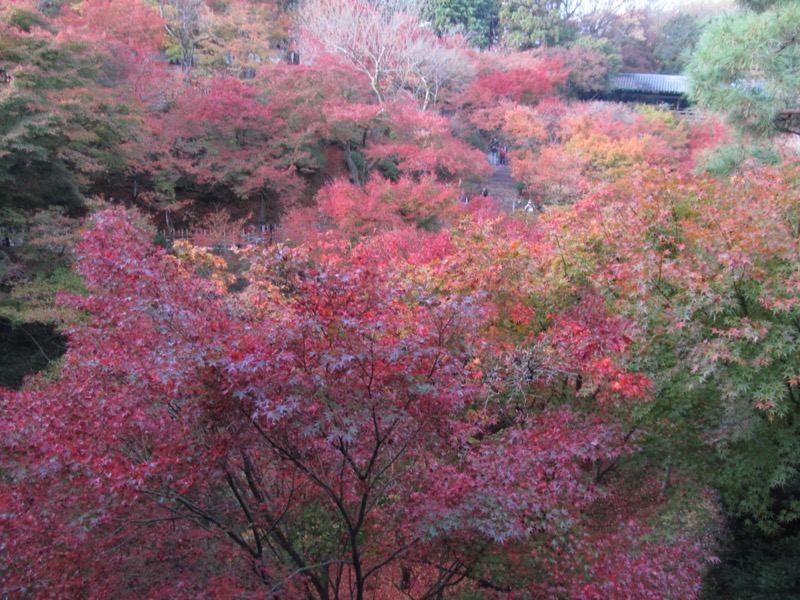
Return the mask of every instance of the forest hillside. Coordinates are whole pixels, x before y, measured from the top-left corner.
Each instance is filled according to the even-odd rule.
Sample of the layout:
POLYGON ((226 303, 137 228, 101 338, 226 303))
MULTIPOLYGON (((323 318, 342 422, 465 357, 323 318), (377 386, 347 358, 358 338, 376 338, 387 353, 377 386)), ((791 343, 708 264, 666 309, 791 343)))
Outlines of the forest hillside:
POLYGON ((789 0, 665 6, 602 0, 3 0, 0 14, 0 598, 283 598, 287 599, 788 598, 800 596, 800 205, 797 142, 800 4, 789 0), (685 75, 686 92, 635 90, 637 102, 623 102, 610 84, 618 74, 685 75))

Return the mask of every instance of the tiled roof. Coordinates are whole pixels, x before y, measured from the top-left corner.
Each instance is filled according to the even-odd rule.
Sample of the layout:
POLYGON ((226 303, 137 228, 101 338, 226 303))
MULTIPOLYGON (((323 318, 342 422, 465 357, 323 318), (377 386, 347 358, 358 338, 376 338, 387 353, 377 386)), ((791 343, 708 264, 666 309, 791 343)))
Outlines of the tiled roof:
POLYGON ((679 75, 646 74, 638 73, 619 73, 611 78, 609 82, 609 91, 616 91, 645 92, 657 93, 684 94, 688 92, 688 85, 686 77, 679 75))

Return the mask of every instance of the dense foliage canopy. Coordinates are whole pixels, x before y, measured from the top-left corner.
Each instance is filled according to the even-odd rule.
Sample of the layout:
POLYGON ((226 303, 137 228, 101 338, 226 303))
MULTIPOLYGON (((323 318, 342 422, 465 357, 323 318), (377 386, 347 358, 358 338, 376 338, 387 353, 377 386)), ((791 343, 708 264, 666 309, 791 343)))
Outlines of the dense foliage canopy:
MULTIPOLYGON (((669 69, 681 65, 701 18, 609 2, 318 0, 301 5, 261 0, 7 0, 0 9, 0 325, 4 347, 29 345, 37 360, 0 369, 17 388, 0 390, 0 597, 347 598, 684 598, 707 597, 789 596, 797 587, 800 526, 799 167, 788 146, 769 148, 771 167, 729 157, 735 132, 708 114, 686 117, 661 107, 588 101, 617 69, 669 69), (727 558, 746 549, 745 569, 727 558)), ((791 86, 794 2, 781 2, 721 20, 704 33, 692 68, 698 100, 726 111, 740 131, 772 135, 794 107, 791 86), (740 41, 727 50, 712 43, 722 34, 740 41)))
POLYGON ((779 3, 762 13, 743 11, 714 22, 703 33, 688 68, 694 95, 698 102, 715 110, 728 114, 732 122, 745 132, 761 136, 772 136, 779 132, 800 132, 796 125, 797 113, 798 64, 800 64, 800 49, 796 38, 800 20, 800 5, 796 2, 779 3))

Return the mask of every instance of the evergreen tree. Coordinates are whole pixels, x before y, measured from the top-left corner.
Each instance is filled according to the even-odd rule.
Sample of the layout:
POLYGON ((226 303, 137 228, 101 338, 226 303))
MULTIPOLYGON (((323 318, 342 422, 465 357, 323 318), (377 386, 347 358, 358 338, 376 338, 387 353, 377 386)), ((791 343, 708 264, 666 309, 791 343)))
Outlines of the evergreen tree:
POLYGON ((434 31, 439 35, 452 32, 462 33, 473 39, 474 43, 483 48, 490 46, 495 40, 497 33, 497 23, 499 6, 495 0, 428 0, 424 9, 424 16, 431 21, 434 31))
POLYGON ((799 104, 797 91, 800 87, 800 44, 797 39, 800 28, 800 2, 779 3, 762 13, 742 12, 726 17, 710 25, 702 34, 693 57, 687 68, 693 97, 698 104, 727 114, 730 122, 743 133, 764 137, 770 137, 783 132, 797 133, 800 129, 797 122, 799 104))

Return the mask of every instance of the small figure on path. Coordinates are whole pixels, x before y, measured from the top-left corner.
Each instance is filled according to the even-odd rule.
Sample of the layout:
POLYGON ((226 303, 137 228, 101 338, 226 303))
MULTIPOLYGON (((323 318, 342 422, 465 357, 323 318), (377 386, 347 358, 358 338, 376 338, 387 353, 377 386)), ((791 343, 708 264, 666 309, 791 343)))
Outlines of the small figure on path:
POLYGON ((484 187, 481 192, 482 196, 484 197, 488 197, 489 193, 488 189, 485 187, 484 187))

